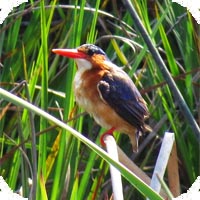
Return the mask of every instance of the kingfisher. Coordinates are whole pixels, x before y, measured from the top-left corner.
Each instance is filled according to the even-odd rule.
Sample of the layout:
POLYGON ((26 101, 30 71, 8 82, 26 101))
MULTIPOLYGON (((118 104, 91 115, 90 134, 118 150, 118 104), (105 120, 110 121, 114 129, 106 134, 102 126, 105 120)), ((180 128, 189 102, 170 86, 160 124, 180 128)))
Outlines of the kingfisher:
POLYGON ((96 45, 90 44, 84 44, 75 49, 53 49, 52 52, 75 60, 77 67, 77 71, 74 78, 73 85, 76 103, 92 116, 97 123, 108 130, 106 133, 110 133, 115 130, 127 134, 129 137, 134 151, 137 151, 138 147, 138 140, 140 135, 146 131, 150 131, 151 130, 149 126, 145 124, 145 118, 147 118, 149 114, 146 102, 142 97, 140 93, 131 79, 121 68, 111 62, 104 51, 96 45))

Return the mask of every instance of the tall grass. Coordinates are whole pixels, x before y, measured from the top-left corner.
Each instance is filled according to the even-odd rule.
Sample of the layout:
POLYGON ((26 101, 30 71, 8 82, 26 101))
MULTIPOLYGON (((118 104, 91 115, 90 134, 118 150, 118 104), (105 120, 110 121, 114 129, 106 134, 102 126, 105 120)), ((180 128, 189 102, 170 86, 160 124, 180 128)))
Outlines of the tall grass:
MULTIPOLYGON (((0 69, 0 86, 4 89, 13 93, 39 107, 58 119, 62 120, 95 143, 99 145, 99 138, 104 129, 100 129, 92 119, 75 105, 72 83, 76 68, 73 61, 51 54, 51 48, 73 48, 85 43, 95 43, 103 49, 111 60, 118 65, 123 67, 133 80, 147 102, 150 113, 150 118, 147 123, 153 128, 159 127, 156 131, 156 137, 148 141, 148 135, 140 140, 141 144, 147 141, 145 148, 139 152, 135 161, 151 177, 164 131, 171 131, 175 132, 178 153, 180 182, 183 193, 193 182, 200 172, 199 159, 199 142, 177 104, 176 98, 171 91, 142 38, 131 16, 122 3, 110 1, 76 1, 68 1, 71 6, 63 5, 62 1, 32 1, 32 3, 17 7, 0 27, 0 62, 4 65, 0 69), (23 84, 18 87, 19 83, 25 80, 27 81, 28 92, 23 84)), ((112 194, 108 164, 100 157, 78 139, 72 136, 70 132, 57 126, 42 116, 33 113, 21 106, 17 106, 1 98, 0 103, 1 112, 0 117, 0 173, 15 192, 23 185, 24 196, 34 199, 104 199, 112 194), (28 176, 35 180, 31 191, 28 182, 28 176)), ((151 39, 159 51, 170 73, 196 121, 200 122, 199 110, 200 88, 199 90, 200 78, 200 51, 199 28, 194 20, 186 10, 178 5, 165 0, 161 3, 151 3, 145 1, 132 1, 151 39)), ((134 188, 130 180, 124 180, 123 186, 125 199, 142 199, 146 194, 141 195, 134 188)), ((123 135, 119 137, 118 144, 130 158, 135 158, 127 137, 123 135)))

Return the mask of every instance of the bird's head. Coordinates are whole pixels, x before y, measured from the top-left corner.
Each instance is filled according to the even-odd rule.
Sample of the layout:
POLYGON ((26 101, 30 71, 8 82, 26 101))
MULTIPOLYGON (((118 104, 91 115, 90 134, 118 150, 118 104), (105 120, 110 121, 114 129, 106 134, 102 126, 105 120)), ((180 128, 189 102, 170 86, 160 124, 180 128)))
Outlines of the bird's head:
POLYGON ((53 49, 52 52, 69 58, 73 58, 77 64, 78 69, 84 67, 90 69, 93 67, 97 67, 101 66, 101 62, 102 64, 105 60, 109 60, 108 59, 105 52, 100 48, 92 44, 84 44, 79 47, 75 49, 53 49))

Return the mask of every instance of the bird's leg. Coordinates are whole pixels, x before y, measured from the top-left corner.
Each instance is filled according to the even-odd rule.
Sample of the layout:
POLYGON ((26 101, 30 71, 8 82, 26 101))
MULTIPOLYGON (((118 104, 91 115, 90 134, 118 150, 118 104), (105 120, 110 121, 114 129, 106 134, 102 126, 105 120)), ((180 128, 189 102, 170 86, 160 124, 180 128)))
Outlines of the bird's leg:
POLYGON ((100 140, 101 145, 104 147, 106 146, 104 141, 104 137, 107 135, 113 135, 113 133, 116 128, 114 127, 113 127, 101 135, 100 140))

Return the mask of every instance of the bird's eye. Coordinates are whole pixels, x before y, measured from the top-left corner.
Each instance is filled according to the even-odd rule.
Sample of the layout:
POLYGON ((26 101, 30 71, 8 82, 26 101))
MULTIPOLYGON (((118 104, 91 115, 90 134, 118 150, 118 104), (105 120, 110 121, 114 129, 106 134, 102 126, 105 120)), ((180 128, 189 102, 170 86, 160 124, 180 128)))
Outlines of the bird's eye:
POLYGON ((93 56, 95 54, 100 54, 105 55, 105 52, 101 49, 98 47, 94 45, 92 47, 92 44, 88 50, 87 54, 90 56, 93 56))
POLYGON ((104 51, 100 48, 92 44, 84 44, 78 48, 78 50, 83 52, 87 54, 89 56, 93 56, 95 54, 100 54, 105 56, 106 55, 104 51))
POLYGON ((88 54, 90 56, 92 56, 95 52, 94 53, 93 49, 88 49, 87 55, 88 54))

